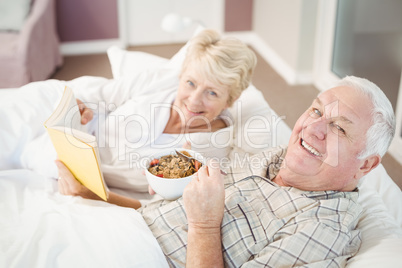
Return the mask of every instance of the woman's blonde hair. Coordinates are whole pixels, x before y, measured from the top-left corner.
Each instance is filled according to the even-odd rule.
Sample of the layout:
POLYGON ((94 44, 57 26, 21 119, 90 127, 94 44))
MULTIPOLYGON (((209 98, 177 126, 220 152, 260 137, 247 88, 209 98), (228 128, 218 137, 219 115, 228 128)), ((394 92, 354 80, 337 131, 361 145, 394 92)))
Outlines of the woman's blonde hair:
POLYGON ((256 55, 246 44, 235 38, 221 38, 218 32, 208 29, 201 32, 190 40, 187 54, 182 66, 182 74, 191 63, 196 63, 192 65, 195 66, 203 77, 215 84, 223 86, 229 89, 229 96, 228 105, 231 106, 236 99, 241 95, 242 91, 248 87, 251 81, 251 78, 257 62, 256 55))

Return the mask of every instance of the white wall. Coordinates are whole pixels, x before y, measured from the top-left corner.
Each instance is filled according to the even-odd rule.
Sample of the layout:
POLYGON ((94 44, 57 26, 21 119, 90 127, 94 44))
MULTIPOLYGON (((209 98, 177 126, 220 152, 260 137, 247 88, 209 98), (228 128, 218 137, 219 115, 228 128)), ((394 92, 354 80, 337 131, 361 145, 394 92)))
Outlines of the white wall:
POLYGON ((315 35, 318 0, 283 0, 279 1, 275 0, 254 0, 253 19, 253 30, 265 43, 270 51, 271 59, 267 59, 280 75, 281 74, 289 84, 312 83, 312 77, 315 35))
POLYGON ((177 13, 183 16, 202 21, 205 26, 213 28, 223 32, 224 26, 224 0, 125 0, 126 10, 125 9, 126 24, 125 28, 128 45, 147 45, 185 42, 190 38, 196 26, 194 25, 186 30, 178 34, 170 34, 163 31, 160 26, 163 16, 169 13, 177 13))
MULTIPOLYGON (((252 41, 244 40, 253 46, 289 84, 313 84, 313 65, 315 32, 318 0, 253 0, 253 22, 252 41)), ((125 26, 127 45, 146 45, 185 42, 189 39, 194 31, 195 26, 179 34, 170 34, 163 31, 160 26, 161 21, 165 14, 173 12, 197 20, 202 20, 205 26, 224 32, 224 0, 119 0, 125 2, 125 26)))

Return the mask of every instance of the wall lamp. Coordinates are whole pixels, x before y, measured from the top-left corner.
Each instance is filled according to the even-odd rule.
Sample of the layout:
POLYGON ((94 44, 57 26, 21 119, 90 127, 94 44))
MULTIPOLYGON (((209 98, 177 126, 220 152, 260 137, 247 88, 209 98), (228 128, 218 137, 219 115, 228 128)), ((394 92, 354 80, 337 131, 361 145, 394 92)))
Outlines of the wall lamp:
POLYGON ((183 17, 176 13, 170 13, 166 15, 165 15, 161 23, 161 28, 165 31, 169 33, 177 33, 182 31, 189 27, 193 24, 197 24, 201 26, 204 26, 202 22, 198 20, 194 20, 188 17, 183 17))

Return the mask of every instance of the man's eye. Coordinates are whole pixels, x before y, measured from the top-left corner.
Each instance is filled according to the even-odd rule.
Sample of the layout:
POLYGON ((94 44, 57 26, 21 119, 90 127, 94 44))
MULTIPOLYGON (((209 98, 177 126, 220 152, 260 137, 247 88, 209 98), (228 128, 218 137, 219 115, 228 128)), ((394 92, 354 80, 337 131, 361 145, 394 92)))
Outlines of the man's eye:
POLYGON ((331 123, 330 124, 331 128, 335 134, 341 135, 345 135, 346 133, 344 129, 340 126, 337 124, 333 122, 331 123))
POLYGON ((316 108, 312 108, 311 113, 310 111, 310 116, 314 117, 312 118, 317 118, 322 117, 322 113, 316 108))

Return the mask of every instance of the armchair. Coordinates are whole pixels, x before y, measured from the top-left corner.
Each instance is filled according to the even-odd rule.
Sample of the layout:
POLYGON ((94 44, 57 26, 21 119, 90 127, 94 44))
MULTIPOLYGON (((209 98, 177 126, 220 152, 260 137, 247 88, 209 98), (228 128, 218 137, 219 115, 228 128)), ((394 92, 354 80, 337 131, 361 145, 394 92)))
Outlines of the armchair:
POLYGON ((30 12, 26 19, 22 28, 19 32, 12 32, 10 31, 0 32, 0 88, 17 87, 33 81, 45 80, 54 72, 56 68, 62 64, 62 58, 59 48, 59 41, 57 35, 55 12, 55 0, 33 0, 31 6, 30 12))

